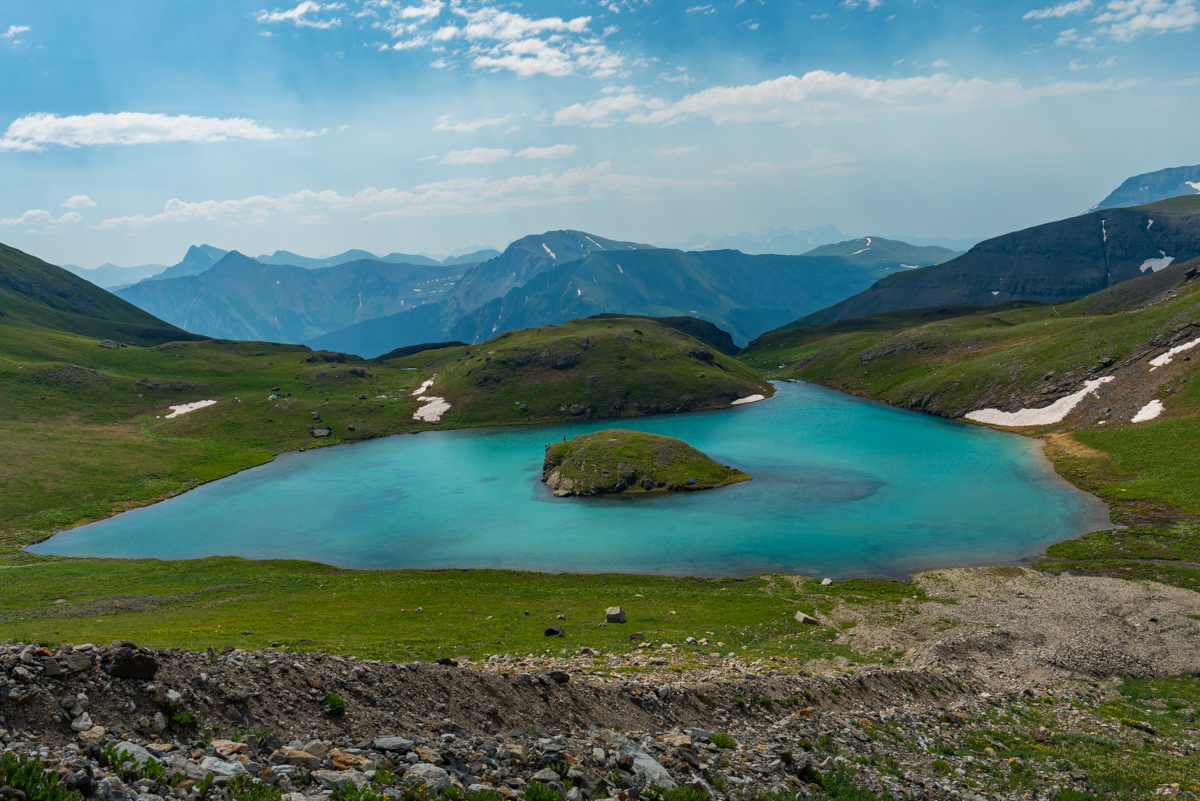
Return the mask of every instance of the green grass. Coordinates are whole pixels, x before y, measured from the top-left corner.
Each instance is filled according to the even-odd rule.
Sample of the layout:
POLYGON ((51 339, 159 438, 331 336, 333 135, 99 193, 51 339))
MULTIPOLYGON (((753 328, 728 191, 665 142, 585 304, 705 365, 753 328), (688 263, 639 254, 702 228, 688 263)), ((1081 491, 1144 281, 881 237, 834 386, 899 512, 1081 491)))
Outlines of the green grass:
POLYGON ((554 486, 583 495, 601 492, 640 493, 694 488, 707 489, 747 480, 751 477, 739 470, 720 464, 678 439, 622 429, 607 429, 590 434, 577 435, 570 440, 551 444, 545 453, 544 473, 554 476, 554 486))
POLYGON ((837 627, 799 625, 793 618, 796 610, 830 609, 840 601, 863 610, 924 594, 911 584, 891 581, 848 581, 822 587, 818 581, 783 576, 707 579, 660 576, 543 574, 482 570, 403 571, 352 571, 307 562, 255 561, 226 557, 181 561, 67 559, 23 556, 0 561, 0 641, 9 637, 28 642, 102 642, 128 638, 144 646, 219 649, 227 645, 249 649, 277 644, 294 650, 335 652, 375 658, 420 659, 499 653, 560 655, 588 645, 604 653, 633 651, 641 642, 628 639, 636 631, 653 647, 643 649, 682 662, 714 652, 800 658, 843 656, 861 661, 849 648, 835 644, 837 627), (598 627, 610 605, 622 605, 628 613, 627 623, 598 627), (567 638, 545 638, 545 628, 561 624, 567 638), (683 646, 687 636, 708 640, 706 645, 683 646), (658 649, 662 642, 679 646, 673 655, 658 649))

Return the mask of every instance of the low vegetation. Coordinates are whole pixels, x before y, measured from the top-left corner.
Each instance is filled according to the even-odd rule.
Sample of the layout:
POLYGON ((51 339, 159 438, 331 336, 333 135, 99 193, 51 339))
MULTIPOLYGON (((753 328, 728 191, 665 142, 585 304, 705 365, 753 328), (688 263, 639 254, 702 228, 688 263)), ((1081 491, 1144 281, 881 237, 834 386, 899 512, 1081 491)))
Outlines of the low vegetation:
POLYGON ((591 495, 610 493, 638 493, 710 489, 749 480, 750 476, 739 470, 720 464, 678 439, 652 434, 619 429, 606 429, 548 445, 543 468, 543 480, 560 494, 591 495))

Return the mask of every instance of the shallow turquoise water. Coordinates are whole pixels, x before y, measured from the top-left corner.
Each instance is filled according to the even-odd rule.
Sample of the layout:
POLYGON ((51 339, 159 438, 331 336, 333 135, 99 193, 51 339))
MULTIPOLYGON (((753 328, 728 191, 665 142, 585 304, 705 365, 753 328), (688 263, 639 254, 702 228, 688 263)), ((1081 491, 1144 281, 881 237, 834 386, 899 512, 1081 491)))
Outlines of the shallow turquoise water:
POLYGON ((173 559, 215 555, 303 559, 356 568, 513 568, 543 571, 742 575, 778 570, 841 578, 856 576, 903 576, 915 570, 955 565, 1006 564, 1040 552, 1048 543, 1101 527, 1108 521, 1106 506, 1057 477, 1030 440, 873 403, 811 385, 790 382, 768 401, 726 411, 645 418, 617 422, 624 427, 673 436, 753 475, 752 481, 708 492, 625 498, 553 498, 539 477, 546 442, 615 425, 613 421, 585 424, 431 432, 295 453, 163 502, 56 535, 30 550, 46 554, 173 559))

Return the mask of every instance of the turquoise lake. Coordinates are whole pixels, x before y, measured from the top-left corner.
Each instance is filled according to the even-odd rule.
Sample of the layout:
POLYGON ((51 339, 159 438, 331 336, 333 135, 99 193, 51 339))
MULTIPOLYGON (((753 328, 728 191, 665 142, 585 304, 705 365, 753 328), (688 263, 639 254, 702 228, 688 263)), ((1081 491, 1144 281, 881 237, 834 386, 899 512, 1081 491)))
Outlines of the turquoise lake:
POLYGON ((426 432, 282 455, 270 463, 200 487, 169 500, 58 534, 29 550, 42 554, 171 559, 233 554, 252 559, 305 559, 350 568, 508 568, 555 572, 626 572, 710 576, 785 571, 837 579, 866 576, 897 577, 936 567, 1018 563, 1056 541, 1108 526, 1108 507, 1057 477, 1033 440, 890 407, 804 383, 782 383, 773 399, 726 411, 561 425, 426 432), (554 439, 616 426, 676 437, 754 476, 752 481, 712 491, 623 498, 554 498, 540 479, 544 445, 554 439))

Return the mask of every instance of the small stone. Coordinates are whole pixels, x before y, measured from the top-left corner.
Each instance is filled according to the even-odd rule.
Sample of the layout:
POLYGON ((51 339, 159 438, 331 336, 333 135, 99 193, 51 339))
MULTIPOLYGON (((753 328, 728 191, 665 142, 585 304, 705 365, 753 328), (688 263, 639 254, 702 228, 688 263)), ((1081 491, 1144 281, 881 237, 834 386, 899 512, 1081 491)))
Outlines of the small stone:
POLYGON ((827 577, 822 579, 821 584, 823 586, 827 586, 832 584, 833 580, 827 577))
POLYGON ((546 677, 559 684, 564 684, 568 683, 570 679, 570 675, 563 671, 556 670, 548 673, 546 677))
POLYGON ((227 761, 214 757, 206 757, 200 763, 200 767, 203 771, 219 775, 231 776, 246 772, 242 764, 236 761, 227 761))
POLYGON ((103 348, 110 349, 118 349, 122 346, 120 344, 114 341, 109 339, 105 339, 98 342, 98 346, 103 348))
POLYGON ((565 637, 565 632, 561 626, 553 626, 548 628, 544 632, 544 636, 549 637, 555 636, 560 637, 565 637))
POLYGON ((373 747, 377 750, 396 752, 407 752, 412 750, 414 746, 414 742, 405 738, 396 736, 397 737, 386 737, 374 739, 373 747))
POLYGON ((802 612, 795 612, 794 619, 798 622, 808 625, 818 625, 819 621, 815 618, 802 612))
POLYGON ((56 677, 63 673, 62 667, 61 666, 56 659, 48 658, 43 661, 43 668, 44 672, 47 677, 56 677))
POLYGON ((90 729, 95 725, 92 719, 88 713, 84 712, 72 721, 71 729, 76 732, 82 732, 90 729))
POLYGON ((92 667, 92 661, 88 654, 77 650, 72 652, 67 658, 67 669, 74 673, 82 672, 92 667))
POLYGON ((626 614, 622 607, 618 606, 607 607, 605 611, 605 618, 607 623, 626 623, 626 614))
POLYGON ((561 778, 557 772, 549 768, 545 768, 535 773, 531 778, 532 780, 544 783, 549 783, 561 781, 561 778))

